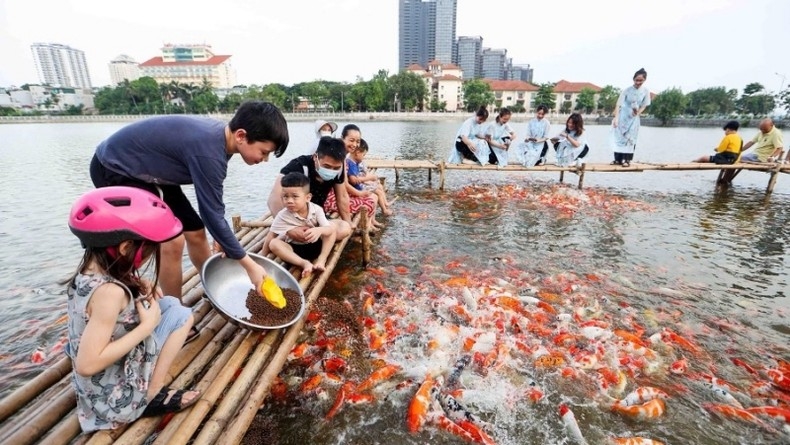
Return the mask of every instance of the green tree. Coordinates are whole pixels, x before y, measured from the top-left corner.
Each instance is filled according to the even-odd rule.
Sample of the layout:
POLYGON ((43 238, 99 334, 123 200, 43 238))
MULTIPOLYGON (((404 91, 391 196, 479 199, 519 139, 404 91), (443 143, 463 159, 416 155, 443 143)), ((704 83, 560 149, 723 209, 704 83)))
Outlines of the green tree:
POLYGON ((397 94, 398 101, 402 104, 404 110, 408 111, 412 111, 417 108, 422 109, 426 97, 428 93, 427 87, 423 79, 414 73, 408 71, 404 71, 389 77, 388 81, 393 93, 397 94))
POLYGON ((607 85, 599 92, 598 109, 606 113, 607 114, 611 114, 614 110, 618 101, 620 93, 620 89, 610 85, 607 85))
POLYGON ((593 89, 585 87, 581 91, 578 96, 575 108, 575 110, 579 110, 585 113, 592 113, 595 108, 595 92, 593 89))
POLYGON ((669 121, 678 116, 686 109, 686 97, 680 88, 672 88, 664 91, 655 96, 649 108, 651 114, 662 121, 662 125, 666 125, 669 121))
POLYGON ((727 91, 725 87, 715 87, 705 88, 693 91, 687 94, 687 105, 685 113, 691 115, 709 115, 718 114, 725 115, 731 113, 735 107, 735 100, 737 96, 737 90, 732 89, 727 91))
POLYGON ((737 107, 741 112, 757 116, 763 116, 768 114, 775 108, 775 99, 773 95, 766 93, 764 87, 759 83, 749 83, 744 89, 743 93, 736 103, 737 107))
POLYGON ((282 110, 286 105, 286 101, 288 97, 287 88, 281 84, 273 83, 265 86, 261 91, 261 100, 269 102, 273 104, 282 110))
POLYGON ((464 81, 463 88, 465 107, 466 110, 471 112, 476 110, 482 106, 486 107, 495 101, 494 93, 492 92, 489 84, 479 79, 473 79, 465 82, 464 81))
POLYGON ((561 103, 560 108, 560 112, 564 114, 566 113, 570 113, 572 109, 572 103, 570 100, 566 100, 561 103))
POLYGON ((526 111, 523 100, 517 100, 517 102, 508 108, 514 113, 522 113, 526 111))
POLYGON ((0 106, 0 116, 15 116, 20 115, 20 113, 17 109, 10 107, 4 107, 0 106))
POLYGON ((432 97, 430 101, 429 108, 431 112, 434 112, 445 111, 447 105, 446 101, 441 101, 436 97, 432 97))
POLYGON ((778 103, 777 105, 783 108, 788 112, 790 112, 790 85, 789 87, 777 94, 778 103))
POLYGON ((539 105, 544 105, 550 109, 548 110, 554 110, 556 106, 556 101, 554 91, 554 83, 544 83, 539 85, 539 89, 534 97, 534 109, 539 105))

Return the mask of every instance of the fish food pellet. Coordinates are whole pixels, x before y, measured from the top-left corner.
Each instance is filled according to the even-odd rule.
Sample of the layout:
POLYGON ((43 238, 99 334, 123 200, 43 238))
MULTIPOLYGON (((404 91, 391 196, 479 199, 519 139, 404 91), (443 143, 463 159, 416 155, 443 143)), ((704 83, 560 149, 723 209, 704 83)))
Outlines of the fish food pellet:
POLYGON ((286 305, 283 309, 278 309, 270 303, 262 296, 252 289, 248 293, 246 301, 246 306, 252 316, 243 318, 244 321, 260 326, 279 326, 292 321, 297 315, 301 309, 301 298, 299 293, 293 289, 283 288, 283 296, 286 301, 286 305))

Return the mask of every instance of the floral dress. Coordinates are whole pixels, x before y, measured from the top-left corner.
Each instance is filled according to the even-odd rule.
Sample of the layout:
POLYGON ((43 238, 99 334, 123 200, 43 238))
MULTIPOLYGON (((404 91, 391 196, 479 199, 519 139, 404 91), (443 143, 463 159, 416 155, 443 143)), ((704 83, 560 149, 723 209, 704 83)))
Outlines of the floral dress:
MULTIPOLYGON (((72 380, 77 396, 77 415, 81 427, 84 432, 108 429, 114 429, 123 424, 129 423, 139 418, 147 406, 147 391, 158 353, 156 342, 153 336, 149 336, 131 350, 128 354, 95 375, 85 377, 72 371, 72 380)), ((69 319, 68 326, 69 341, 66 347, 66 353, 74 363, 77 356, 80 340, 89 320, 86 310, 91 297, 98 287, 109 282, 113 282, 125 288, 130 297, 128 304, 118 316, 112 336, 113 341, 125 335, 139 325, 139 317, 129 290, 122 284, 107 275, 78 274, 67 290, 69 319)))

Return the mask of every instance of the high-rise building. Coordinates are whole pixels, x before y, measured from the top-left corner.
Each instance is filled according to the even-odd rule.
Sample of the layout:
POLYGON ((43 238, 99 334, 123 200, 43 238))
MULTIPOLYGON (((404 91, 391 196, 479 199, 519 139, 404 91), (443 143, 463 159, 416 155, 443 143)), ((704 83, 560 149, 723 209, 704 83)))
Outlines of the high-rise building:
POLYGON ((443 63, 451 63, 453 58, 456 28, 456 20, 457 0, 399 0, 399 68, 403 70, 414 64, 425 66, 431 61, 437 60, 443 63))
POLYGON ((513 65, 507 70, 505 74, 506 80, 520 80, 526 82, 532 82, 533 76, 533 70, 529 64, 524 64, 522 65, 513 65))
POLYGON ((113 59, 109 64, 110 76, 113 85, 117 85, 125 80, 129 80, 130 81, 135 80, 141 77, 138 63, 128 55, 122 54, 113 59))
POLYGON ((50 86, 59 87, 92 88, 91 81, 83 51, 65 45, 52 43, 34 43, 31 47, 36 68, 41 82, 50 86))
POLYGON ((202 44, 191 45, 193 44, 182 45, 166 44, 162 49, 162 56, 152 58, 139 65, 142 76, 148 76, 153 78, 159 83, 168 83, 173 82, 198 85, 202 85, 204 81, 208 81, 214 88, 232 88, 236 83, 235 72, 230 63, 231 55, 214 55, 210 45, 202 44))
POLYGON ((505 79, 505 72, 508 65, 507 53, 507 49, 497 49, 485 48, 482 52, 482 78, 501 80, 505 79))
POLYGON ((465 79, 472 79, 482 77, 482 48, 483 38, 479 36, 460 36, 457 41, 456 46, 454 63, 460 67, 463 73, 465 79))

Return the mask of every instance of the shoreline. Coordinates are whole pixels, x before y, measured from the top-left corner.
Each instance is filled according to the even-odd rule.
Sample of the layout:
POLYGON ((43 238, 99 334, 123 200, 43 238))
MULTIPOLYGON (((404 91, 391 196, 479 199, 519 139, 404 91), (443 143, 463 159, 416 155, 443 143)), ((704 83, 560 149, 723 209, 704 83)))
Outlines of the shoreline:
MULTIPOLYGON (((423 121, 427 122, 436 121, 443 122, 454 121, 461 122, 469 117, 471 113, 392 112, 391 112, 351 112, 347 113, 283 113, 287 121, 300 122, 311 122, 318 119, 353 122, 373 121, 408 122, 423 121)), ((0 124, 78 123, 132 122, 150 117, 163 115, 82 115, 74 116, 52 115, 42 115, 38 116, 0 116, 0 124)), ((762 117, 736 119, 732 118, 674 118, 666 125, 661 125, 659 118, 647 117, 642 120, 642 125, 650 127, 682 127, 697 128, 710 127, 721 128, 728 120, 738 120, 743 128, 757 128, 762 117)), ((601 117, 597 115, 583 115, 587 122, 605 126, 611 122, 612 117, 601 117)), ((534 114, 520 113, 513 113, 513 120, 517 122, 526 121, 532 118, 534 114)), ((774 119, 776 127, 782 129, 790 127, 790 118, 774 119)), ((232 114, 217 113, 200 115, 228 121, 232 118, 232 114)), ((556 122, 562 119, 565 115, 551 113, 548 117, 551 122, 556 122)))

